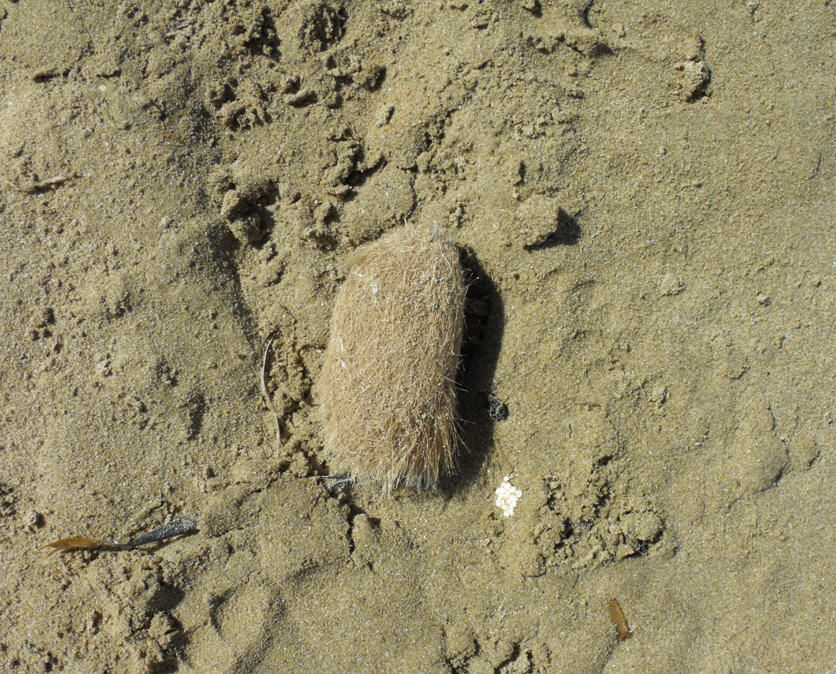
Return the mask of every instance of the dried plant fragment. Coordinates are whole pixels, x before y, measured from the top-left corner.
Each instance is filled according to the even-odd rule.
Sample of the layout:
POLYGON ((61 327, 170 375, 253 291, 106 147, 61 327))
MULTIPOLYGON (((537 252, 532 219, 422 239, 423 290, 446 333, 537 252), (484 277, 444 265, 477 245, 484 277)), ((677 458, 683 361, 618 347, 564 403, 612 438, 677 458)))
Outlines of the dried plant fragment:
POLYGON ((441 478, 455 473, 455 449, 458 438, 456 423, 456 375, 459 361, 467 287, 457 248, 433 229, 406 226, 388 233, 355 253, 355 263, 335 298, 330 337, 322 368, 321 406, 325 439, 324 454, 330 469, 368 480, 386 494, 401 485, 418 489, 436 489, 441 478))
POLYGON ((57 540, 42 547, 46 548, 49 547, 53 548, 49 554, 56 552, 69 552, 79 550, 92 550, 101 549, 105 544, 100 541, 84 537, 73 536, 57 540))
POLYGON ((610 619, 614 624, 617 630, 619 640, 623 641, 631 637, 632 633, 629 628, 628 624, 621 607, 616 599, 611 599, 608 608, 609 615, 610 619))
POLYGON ((198 529, 196 520, 193 516, 187 515, 175 519, 149 532, 124 543, 120 543, 113 541, 102 541, 85 537, 74 536, 61 539, 43 546, 53 548, 50 552, 71 552, 81 550, 127 550, 151 543, 161 542, 174 537, 195 533, 198 529))

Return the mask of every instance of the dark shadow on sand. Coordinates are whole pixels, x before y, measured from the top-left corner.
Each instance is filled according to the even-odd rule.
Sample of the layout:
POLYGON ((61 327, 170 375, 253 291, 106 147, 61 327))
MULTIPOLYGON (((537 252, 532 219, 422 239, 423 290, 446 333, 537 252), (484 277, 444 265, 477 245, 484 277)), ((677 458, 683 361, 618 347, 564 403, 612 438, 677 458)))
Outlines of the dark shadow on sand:
POLYGON ((460 439, 458 450, 458 469, 454 475, 446 476, 441 483, 441 490, 449 495, 474 483, 493 444, 493 432, 495 420, 502 417, 502 413, 497 414, 497 400, 492 398, 493 379, 501 346, 505 320, 503 303, 495 285, 470 249, 461 250, 461 262, 466 271, 469 284, 466 301, 464 337, 461 352, 461 360, 457 376, 458 399, 457 404, 460 439))

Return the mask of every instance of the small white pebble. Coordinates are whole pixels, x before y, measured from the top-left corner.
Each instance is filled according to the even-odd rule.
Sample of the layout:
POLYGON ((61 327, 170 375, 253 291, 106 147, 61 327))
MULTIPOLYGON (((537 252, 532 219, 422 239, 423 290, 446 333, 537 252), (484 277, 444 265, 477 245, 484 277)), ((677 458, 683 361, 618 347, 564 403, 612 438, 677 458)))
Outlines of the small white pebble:
POLYGON ((513 513, 518 500, 522 495, 522 491, 518 488, 513 486, 510 482, 510 476, 505 475, 501 484, 495 491, 496 495, 496 506, 502 510, 504 517, 510 517, 513 513))

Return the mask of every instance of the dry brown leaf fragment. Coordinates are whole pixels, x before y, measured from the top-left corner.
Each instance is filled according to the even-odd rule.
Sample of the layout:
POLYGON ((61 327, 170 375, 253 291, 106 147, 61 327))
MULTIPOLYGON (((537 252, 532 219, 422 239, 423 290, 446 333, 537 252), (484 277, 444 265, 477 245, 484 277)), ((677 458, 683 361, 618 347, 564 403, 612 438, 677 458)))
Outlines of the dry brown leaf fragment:
POLYGON ((56 552, 69 552, 79 550, 94 550, 99 549, 105 545, 103 542, 89 538, 77 536, 73 536, 57 540, 42 547, 46 548, 49 547, 53 548, 49 554, 56 552))
POLYGON ((623 641, 631 637, 632 633, 629 628, 628 624, 621 607, 616 599, 611 599, 608 608, 610 620, 614 623, 617 630, 619 640, 623 641))
POLYGON ((50 553, 58 551, 63 552, 71 552, 81 550, 109 550, 114 551, 129 550, 152 543, 158 543, 175 537, 193 534, 198 530, 196 517, 190 515, 184 515, 133 539, 125 543, 120 543, 113 541, 103 541, 85 537, 74 536, 61 539, 43 546, 43 548, 53 547, 50 553))

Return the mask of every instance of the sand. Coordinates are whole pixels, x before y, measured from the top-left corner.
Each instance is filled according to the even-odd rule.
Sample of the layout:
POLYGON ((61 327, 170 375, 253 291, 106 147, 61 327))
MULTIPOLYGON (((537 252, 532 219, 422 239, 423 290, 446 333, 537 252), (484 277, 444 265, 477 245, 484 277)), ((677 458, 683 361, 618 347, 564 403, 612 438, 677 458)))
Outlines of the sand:
POLYGON ((0 4, 0 514, 0 670, 91 672, 424 672, 825 671, 836 658, 834 634, 834 285, 834 12, 830 2, 471 2, 209 1, 81 3, 3 0, 0 4), (438 227, 459 247, 471 278, 459 387, 466 456, 459 477, 437 494, 400 492, 390 499, 359 487, 331 494, 316 393, 333 299, 356 248, 405 223, 438 227), (199 533, 140 550, 47 554, 41 546, 70 534, 126 540, 185 513, 198 517, 199 533), (262 351, 272 330, 279 330, 266 379, 281 419, 281 445, 259 387, 262 351), (504 477, 522 493, 508 518, 494 503, 504 477), (634 636, 620 642, 607 611, 617 598, 634 636))

